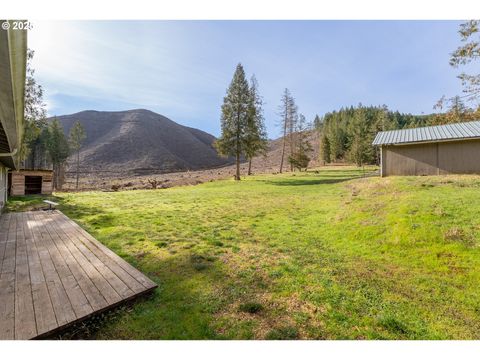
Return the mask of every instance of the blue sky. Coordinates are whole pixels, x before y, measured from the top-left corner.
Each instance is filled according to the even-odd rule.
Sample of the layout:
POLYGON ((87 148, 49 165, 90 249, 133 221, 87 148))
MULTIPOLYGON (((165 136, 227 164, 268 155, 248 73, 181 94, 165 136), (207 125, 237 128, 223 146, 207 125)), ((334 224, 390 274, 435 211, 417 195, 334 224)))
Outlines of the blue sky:
POLYGON ((264 108, 269 137, 277 137, 280 131, 274 126, 278 119, 277 110, 283 89, 287 86, 295 98, 300 111, 310 120, 315 116, 346 106, 362 103, 368 105, 386 104, 390 109, 418 114, 433 112, 432 107, 443 94, 450 96, 462 93, 460 83, 456 76, 460 71, 449 66, 449 55, 459 44, 458 21, 74 21, 37 21, 29 36, 29 46, 36 51, 34 64, 37 80, 44 86, 49 115, 62 115, 90 109, 111 111, 144 108, 160 113, 179 123, 219 135, 220 106, 237 63, 241 62, 249 76, 255 73, 265 102, 264 108))

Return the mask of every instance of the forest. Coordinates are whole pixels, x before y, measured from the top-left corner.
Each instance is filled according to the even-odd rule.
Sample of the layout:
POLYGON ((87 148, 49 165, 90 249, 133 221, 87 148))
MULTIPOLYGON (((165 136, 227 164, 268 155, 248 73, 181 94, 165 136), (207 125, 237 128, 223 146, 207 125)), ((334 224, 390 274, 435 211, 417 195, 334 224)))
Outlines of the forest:
POLYGON ((414 115, 389 110, 386 105, 378 106, 365 106, 361 104, 357 106, 344 107, 337 111, 328 112, 323 117, 315 116, 314 127, 321 133, 320 156, 322 161, 326 163, 344 162, 355 163, 358 167, 367 164, 379 164, 379 152, 371 144, 377 132, 398 129, 427 126, 474 120, 480 118, 480 107, 474 108, 468 107, 460 96, 447 100, 441 99, 434 108, 441 110, 447 105, 446 111, 424 115, 414 115))

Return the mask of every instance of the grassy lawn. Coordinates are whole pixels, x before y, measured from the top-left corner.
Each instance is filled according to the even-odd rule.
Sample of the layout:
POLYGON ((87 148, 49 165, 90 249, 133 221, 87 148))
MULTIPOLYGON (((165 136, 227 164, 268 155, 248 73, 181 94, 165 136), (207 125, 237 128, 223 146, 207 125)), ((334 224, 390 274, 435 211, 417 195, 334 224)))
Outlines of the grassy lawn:
MULTIPOLYGON (((169 189, 111 192, 58 193, 56 197, 62 204, 60 209, 118 254, 144 272, 160 285, 155 295, 103 324, 96 334, 96 338, 147 339, 285 339, 302 338, 325 339, 480 339, 480 176, 362 178, 362 172, 352 168, 324 170, 316 172, 251 177, 238 183, 230 180, 169 189)), ((33 197, 25 199, 12 198, 8 206, 13 211, 35 206, 41 199, 33 197)))

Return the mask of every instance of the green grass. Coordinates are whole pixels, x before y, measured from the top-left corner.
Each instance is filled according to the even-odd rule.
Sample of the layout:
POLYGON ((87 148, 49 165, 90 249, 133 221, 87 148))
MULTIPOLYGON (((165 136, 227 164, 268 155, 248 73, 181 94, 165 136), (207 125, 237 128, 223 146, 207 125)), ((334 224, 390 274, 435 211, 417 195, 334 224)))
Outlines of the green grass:
MULTIPOLYGON (((133 308, 102 324, 95 337, 109 339, 286 339, 299 338, 322 339, 479 339, 480 332, 480 176, 362 178, 362 171, 347 168, 314 172, 250 177, 240 182, 228 180, 170 189, 114 192, 58 193, 55 198, 62 203, 60 209, 80 224, 100 241, 152 278, 160 285, 152 298, 137 303, 133 308)), ((12 198, 7 206, 13 210, 35 207, 43 198, 12 198)))

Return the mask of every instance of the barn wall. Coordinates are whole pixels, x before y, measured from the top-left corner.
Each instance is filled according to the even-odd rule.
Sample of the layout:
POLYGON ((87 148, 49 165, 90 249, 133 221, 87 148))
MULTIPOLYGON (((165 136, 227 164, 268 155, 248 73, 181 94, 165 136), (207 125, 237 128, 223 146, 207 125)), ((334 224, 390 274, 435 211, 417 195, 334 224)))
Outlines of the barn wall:
POLYGON ((473 173, 480 174, 480 141, 476 140, 477 141, 449 142, 439 144, 439 169, 441 174, 457 173, 473 173))
POLYGON ((397 175, 428 175, 449 174, 480 173, 480 140, 471 140, 469 141, 446 142, 410 145, 388 146, 382 147, 382 176, 397 175))

